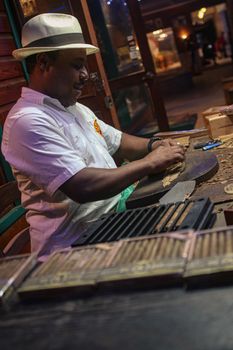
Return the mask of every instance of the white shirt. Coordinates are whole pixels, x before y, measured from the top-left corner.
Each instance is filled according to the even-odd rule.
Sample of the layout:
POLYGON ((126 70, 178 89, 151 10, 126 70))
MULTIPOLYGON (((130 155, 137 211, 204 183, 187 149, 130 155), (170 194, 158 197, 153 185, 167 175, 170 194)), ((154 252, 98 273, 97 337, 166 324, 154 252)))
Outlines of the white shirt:
POLYGON ((108 168, 117 168, 112 156, 120 145, 122 133, 98 119, 90 109, 79 103, 67 108, 63 107, 58 100, 52 98, 28 88, 23 88, 21 97, 8 114, 4 127, 2 147, 2 151, 6 159, 11 165, 22 195, 22 204, 27 210, 27 220, 30 224, 31 246, 33 252, 37 252, 42 262, 47 255, 58 249, 70 246, 82 233, 86 229, 88 222, 96 219, 113 208, 119 200, 120 195, 104 200, 82 204, 76 203, 58 189, 66 181, 85 167, 108 168))

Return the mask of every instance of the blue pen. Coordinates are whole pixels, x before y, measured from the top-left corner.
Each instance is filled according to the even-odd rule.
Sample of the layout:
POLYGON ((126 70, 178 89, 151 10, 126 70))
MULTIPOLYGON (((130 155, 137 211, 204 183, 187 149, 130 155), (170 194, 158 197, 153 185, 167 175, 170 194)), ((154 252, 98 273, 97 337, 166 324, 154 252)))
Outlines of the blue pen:
POLYGON ((223 144, 222 143, 221 141, 217 141, 217 142, 209 144, 210 145, 207 145, 202 148, 203 151, 210 150, 211 149, 219 146, 223 144))

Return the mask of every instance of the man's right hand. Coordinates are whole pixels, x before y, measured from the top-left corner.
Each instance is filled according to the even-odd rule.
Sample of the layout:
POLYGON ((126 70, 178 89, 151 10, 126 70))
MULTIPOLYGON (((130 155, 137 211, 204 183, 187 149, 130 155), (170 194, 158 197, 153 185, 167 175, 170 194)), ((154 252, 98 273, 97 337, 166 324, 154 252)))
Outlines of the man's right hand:
POLYGON ((183 161, 184 161, 185 157, 185 150, 183 146, 182 146, 178 143, 174 141, 170 142, 170 140, 164 140, 159 143, 154 149, 151 153, 144 157, 144 160, 149 161, 151 166, 151 170, 150 174, 155 174, 163 171, 168 167, 173 164, 183 161))

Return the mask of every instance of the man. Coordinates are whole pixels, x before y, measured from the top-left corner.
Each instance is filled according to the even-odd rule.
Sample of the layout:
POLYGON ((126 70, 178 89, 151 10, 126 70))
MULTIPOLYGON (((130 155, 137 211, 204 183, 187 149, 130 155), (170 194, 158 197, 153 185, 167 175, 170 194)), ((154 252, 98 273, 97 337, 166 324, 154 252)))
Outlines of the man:
POLYGON ((27 210, 27 219, 30 225, 31 245, 33 251, 37 252, 41 260, 56 249, 70 246, 85 230, 89 222, 96 219, 116 206, 120 196, 120 192, 144 176, 162 171, 168 166, 184 159, 184 150, 174 141, 159 141, 155 142, 125 134, 103 123, 86 107, 76 102, 88 77, 85 65, 87 55, 98 51, 97 48, 84 42, 81 29, 77 19, 72 16, 63 14, 42 14, 31 19, 24 26, 22 33, 22 48, 13 52, 14 57, 26 60, 30 75, 29 88, 23 88, 21 97, 9 113, 4 128, 2 151, 12 167, 22 194, 22 203, 27 210), (117 168, 113 159, 113 155, 132 161, 127 165, 117 168))

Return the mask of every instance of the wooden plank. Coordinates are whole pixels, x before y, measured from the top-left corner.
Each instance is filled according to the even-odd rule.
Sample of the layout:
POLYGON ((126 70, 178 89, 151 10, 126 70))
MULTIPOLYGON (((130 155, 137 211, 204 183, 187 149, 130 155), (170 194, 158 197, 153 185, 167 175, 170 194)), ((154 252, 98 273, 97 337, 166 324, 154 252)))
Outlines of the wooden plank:
POLYGON ((8 20, 7 15, 4 13, 0 13, 0 33, 10 33, 11 31, 8 20))
POLYGON ((200 129, 196 129, 179 131, 161 132, 155 134, 154 136, 164 138, 175 138, 187 136, 194 137, 206 136, 208 134, 208 130, 206 128, 202 128, 200 129))
POLYGON ((21 63, 15 60, 11 57, 7 57, 3 58, 0 58, 0 81, 18 77, 23 76, 22 67, 21 68, 21 63))
POLYGON ((4 105, 15 101, 20 97, 21 91, 22 86, 25 86, 26 85, 26 81, 22 78, 17 78, 19 79, 16 79, 4 82, 0 82, 0 105, 4 105))
POLYGON ((13 38, 10 34, 2 34, 4 35, 0 35, 0 56, 11 56, 13 50, 16 48, 15 45, 13 38))

